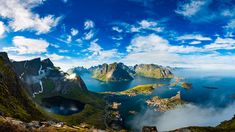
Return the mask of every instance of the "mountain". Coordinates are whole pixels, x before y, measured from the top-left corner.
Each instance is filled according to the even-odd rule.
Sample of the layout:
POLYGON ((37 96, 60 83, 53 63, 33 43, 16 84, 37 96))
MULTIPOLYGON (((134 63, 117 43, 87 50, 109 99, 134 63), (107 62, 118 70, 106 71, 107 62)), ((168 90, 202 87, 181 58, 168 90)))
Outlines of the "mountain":
POLYGON ((170 69, 171 68, 165 67, 163 67, 158 65, 152 64, 139 64, 141 65, 136 65, 135 64, 134 69, 136 73, 136 75, 141 76, 153 78, 173 78, 173 74, 170 69))
POLYGON ((74 67, 76 68, 72 68, 67 71, 67 73, 71 74, 76 73, 77 75, 81 75, 85 73, 90 73, 90 72, 87 68, 81 67, 74 67))
POLYGON ((47 118, 39 111, 37 107, 34 103, 28 96, 25 90, 25 88, 21 81, 18 77, 12 64, 7 55, 7 53, 1 52, 0 53, 0 110, 2 114, 20 119, 24 121, 39 120, 43 120, 47 118))
POLYGON ((25 89, 40 106, 45 99, 56 97, 61 97, 67 99, 74 100, 80 102, 84 105, 84 109, 78 113, 72 115, 66 116, 51 114, 52 117, 58 120, 73 124, 85 123, 93 125, 99 128, 104 128, 104 107, 107 105, 103 98, 103 95, 95 93, 88 91, 86 86, 84 82, 80 76, 73 73, 71 74, 63 72, 50 61, 50 59, 41 60, 40 58, 35 58, 37 59, 16 62, 16 61, 12 62, 12 66, 14 67, 16 72, 20 79, 26 87, 25 89))
POLYGON ((129 68, 122 63, 118 63, 106 64, 105 62, 105 64, 95 67, 90 68, 90 72, 91 70, 93 74, 93 78, 95 78, 102 81, 125 81, 132 80, 133 78, 130 73, 131 72, 132 72, 129 68))
POLYGON ((15 68, 18 75, 25 84, 28 85, 28 90, 33 97, 37 94, 48 93, 61 93, 63 94, 68 92, 73 88, 77 87, 79 90, 88 92, 85 84, 79 75, 75 75, 62 72, 59 68, 54 66, 50 59, 41 60, 40 58, 37 58, 32 60, 20 61, 18 62, 14 61, 13 64, 15 68), (43 91, 46 90, 46 92, 43 91))

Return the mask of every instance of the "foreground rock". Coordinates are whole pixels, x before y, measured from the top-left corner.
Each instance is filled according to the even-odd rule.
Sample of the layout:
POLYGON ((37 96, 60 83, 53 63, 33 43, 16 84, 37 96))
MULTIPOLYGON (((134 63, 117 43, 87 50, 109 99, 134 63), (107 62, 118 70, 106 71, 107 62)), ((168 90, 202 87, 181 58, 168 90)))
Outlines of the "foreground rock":
POLYGON ((82 123, 78 125, 72 126, 67 125, 64 123, 63 122, 49 121, 39 122, 41 121, 33 121, 28 123, 9 117, 4 117, 0 116, 0 131, 3 132, 42 132, 81 132, 107 132, 105 131, 110 132, 113 130, 104 130, 98 129, 93 126, 86 124, 82 123))
POLYGON ((186 102, 181 99, 181 94, 179 91, 176 95, 170 98, 161 98, 158 96, 156 96, 146 101, 147 105, 151 107, 152 107, 156 108, 154 109, 155 111, 164 112, 175 109, 176 107, 184 105, 186 102))

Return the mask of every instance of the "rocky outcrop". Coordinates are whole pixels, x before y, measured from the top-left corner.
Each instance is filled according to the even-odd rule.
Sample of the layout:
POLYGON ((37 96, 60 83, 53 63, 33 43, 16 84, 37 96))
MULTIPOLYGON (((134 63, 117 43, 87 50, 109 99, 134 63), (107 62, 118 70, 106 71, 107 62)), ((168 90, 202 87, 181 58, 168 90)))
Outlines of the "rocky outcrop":
POLYGON ((93 68, 89 70, 93 72, 93 78, 95 78, 102 81, 128 81, 133 79, 133 78, 130 73, 132 72, 129 68, 122 63, 113 63, 111 64, 104 64, 101 66, 97 66, 96 68, 92 67, 93 68))
POLYGON ((164 112, 169 111, 167 110, 171 110, 177 107, 178 106, 184 105, 186 102, 181 99, 181 94, 179 91, 176 95, 170 98, 160 98, 159 96, 155 96, 152 98, 146 101, 147 105, 151 107, 155 107, 155 111, 164 112))
POLYGON ((136 75, 141 76, 153 78, 158 78, 156 79, 163 78, 173 78, 173 74, 170 69, 171 68, 165 67, 163 67, 158 65, 152 64, 139 64, 141 65, 136 65, 134 68, 134 69, 136 73, 136 75))
POLYGON ((32 121, 28 123, 20 120, 9 117, 4 117, 0 116, 0 131, 3 132, 85 132, 102 131, 106 131, 104 130, 98 129, 91 125, 83 123, 79 124, 78 125, 70 126, 63 122, 53 121, 32 121))
POLYGON ((191 89, 192 88, 192 84, 190 83, 184 82, 181 84, 181 88, 182 87, 186 89, 191 89))
POLYGON ((41 120, 45 119, 46 117, 38 110, 36 106, 30 98, 28 97, 23 84, 17 75, 15 71, 14 67, 12 63, 9 59, 7 55, 7 53, 0 52, 0 110, 3 115, 14 117, 25 121, 29 121, 34 119, 41 120))
POLYGON ((15 61, 13 62, 14 68, 15 68, 17 73, 20 78, 28 87, 28 91, 34 96, 37 94, 42 94, 44 91, 54 93, 67 93, 71 88, 75 88, 85 91, 87 91, 86 85, 80 77, 79 75, 71 75, 67 73, 65 73, 59 70, 59 68, 54 66, 54 65, 50 60, 50 59, 41 60, 40 58, 35 58, 37 59, 22 61, 17 62, 15 61), (47 90, 50 89, 50 91, 47 90))

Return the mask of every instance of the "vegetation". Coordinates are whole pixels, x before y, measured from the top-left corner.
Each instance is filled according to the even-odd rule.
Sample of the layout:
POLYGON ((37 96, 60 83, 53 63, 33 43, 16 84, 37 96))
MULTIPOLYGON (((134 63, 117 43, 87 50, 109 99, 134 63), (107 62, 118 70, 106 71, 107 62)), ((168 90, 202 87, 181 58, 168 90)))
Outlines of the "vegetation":
POLYGON ((152 78, 158 78, 156 79, 165 78, 172 78, 174 77, 170 70, 166 68, 156 65, 152 64, 141 64, 136 66, 135 65, 135 69, 136 75, 141 76, 152 78))
POLYGON ((13 117, 18 118, 24 121, 37 120, 43 120, 47 118, 37 109, 37 107, 30 98, 29 99, 24 88, 13 69, 9 60, 6 54, 2 53, 0 55, 0 111, 5 114, 4 115, 13 117))
POLYGON ((164 86, 164 84, 147 84, 143 85, 139 85, 135 87, 119 93, 121 94, 134 95, 132 96, 139 94, 151 94, 154 89, 157 88, 164 86))

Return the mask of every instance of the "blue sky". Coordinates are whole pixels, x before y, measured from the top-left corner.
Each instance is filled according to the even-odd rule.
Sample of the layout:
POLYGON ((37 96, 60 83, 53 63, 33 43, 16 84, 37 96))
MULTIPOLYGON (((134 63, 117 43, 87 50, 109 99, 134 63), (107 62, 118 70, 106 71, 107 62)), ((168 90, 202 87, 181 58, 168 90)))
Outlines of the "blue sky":
POLYGON ((65 70, 71 67, 78 66, 83 66, 87 67, 103 63, 122 62, 128 65, 133 65, 141 63, 153 63, 163 65, 186 67, 191 67, 213 69, 235 69, 235 38, 234 34, 235 30, 235 1, 231 0, 131 0, 29 0, 0 0, 0 50, 8 52, 11 59, 18 60, 32 59, 36 57, 49 58, 58 66, 65 70))

